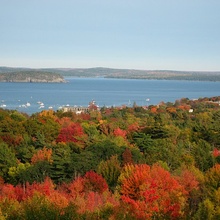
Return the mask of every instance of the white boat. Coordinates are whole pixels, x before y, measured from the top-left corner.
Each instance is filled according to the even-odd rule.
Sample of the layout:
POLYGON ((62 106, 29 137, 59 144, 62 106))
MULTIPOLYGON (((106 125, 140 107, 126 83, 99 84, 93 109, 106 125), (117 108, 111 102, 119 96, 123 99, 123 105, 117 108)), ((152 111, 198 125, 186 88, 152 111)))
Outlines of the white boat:
POLYGON ((18 106, 21 107, 26 108, 27 107, 26 104, 23 104, 18 106))
POLYGON ((40 106, 44 106, 44 103, 39 101, 36 103, 40 105, 40 106))
POLYGON ((28 101, 26 104, 27 107, 31 106, 31 105, 28 101))

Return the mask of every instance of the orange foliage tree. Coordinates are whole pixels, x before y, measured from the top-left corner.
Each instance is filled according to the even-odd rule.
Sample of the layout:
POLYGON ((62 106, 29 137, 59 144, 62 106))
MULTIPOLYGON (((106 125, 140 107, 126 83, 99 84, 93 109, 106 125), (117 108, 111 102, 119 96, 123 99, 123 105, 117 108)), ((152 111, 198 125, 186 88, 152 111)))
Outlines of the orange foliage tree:
POLYGON ((119 128, 116 128, 113 133, 114 133, 115 136, 120 136, 124 138, 125 140, 127 133, 126 131, 119 128))
POLYGON ((35 164, 40 161, 49 161, 47 162, 52 163, 52 158, 51 160, 52 153, 52 149, 47 149, 45 146, 43 149, 36 151, 38 152, 34 154, 31 159, 31 163, 34 164, 35 164))

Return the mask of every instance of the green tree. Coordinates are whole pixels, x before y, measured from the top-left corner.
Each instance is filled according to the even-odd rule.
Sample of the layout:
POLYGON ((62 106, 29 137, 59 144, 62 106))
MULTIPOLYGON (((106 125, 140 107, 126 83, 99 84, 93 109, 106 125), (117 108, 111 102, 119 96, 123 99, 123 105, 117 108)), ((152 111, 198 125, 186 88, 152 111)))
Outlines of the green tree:
POLYGON ((145 153, 145 160, 147 164, 153 164, 159 161, 167 162, 166 163, 170 170, 174 170, 178 168, 180 166, 181 162, 182 148, 179 146, 175 144, 169 139, 168 138, 166 139, 160 139, 154 140, 153 145, 147 149, 147 150, 145 153))
POLYGON ((71 162, 68 169, 70 174, 72 178, 74 178, 80 175, 84 175, 87 172, 91 170, 96 170, 99 163, 99 162, 93 152, 84 150, 77 153, 72 153, 71 158, 71 162))
POLYGON ((218 164, 217 164, 205 172, 205 179, 203 191, 203 200, 200 204, 198 210, 196 214, 196 219, 204 219, 216 220, 220 218, 220 165, 218 164))
POLYGON ((66 181, 71 178, 71 174, 69 171, 69 167, 71 163, 71 150, 69 146, 69 145, 62 144, 58 144, 54 146, 53 147, 52 149, 53 151, 51 160, 53 161, 51 165, 51 174, 50 176, 55 183, 60 183, 58 182, 66 181))
POLYGON ((35 182, 43 182, 47 176, 50 176, 50 164, 46 161, 38 161, 38 162, 32 165, 28 163, 20 163, 16 166, 9 169, 9 182, 15 185, 20 184, 25 185, 26 182, 32 183, 35 182))
POLYGON ((195 216, 195 219, 198 220, 216 220, 220 219, 220 207, 219 209, 220 204, 219 203, 217 207, 213 202, 208 199, 205 199, 204 201, 200 203, 198 210, 195 216))
POLYGON ((196 165, 201 171, 205 171, 212 167, 213 165, 213 159, 211 151, 212 153, 212 148, 209 143, 205 141, 200 139, 195 143, 191 143, 191 151, 193 156, 195 160, 196 165))
POLYGON ((16 166, 17 161, 16 158, 15 153, 4 143, 0 143, 0 176, 5 180, 9 179, 8 178, 8 172, 10 167, 16 166))
POLYGON ((9 176, 9 182, 15 185, 20 184, 26 185, 24 184, 27 182, 31 182, 30 174, 29 172, 29 168, 32 166, 28 163, 20 163, 16 165, 17 166, 10 167, 8 172, 9 176))
POLYGON ((109 190, 110 188, 113 192, 117 184, 117 181, 121 171, 121 168, 120 163, 117 156, 112 156, 109 160, 105 161, 101 161, 99 165, 98 164, 97 172, 103 176, 108 184, 109 188, 109 190))
POLYGON ((148 134, 143 133, 139 132, 135 132, 133 135, 133 140, 136 145, 137 145, 140 150, 140 152, 146 153, 149 147, 150 148, 153 144, 153 140, 152 140, 150 135, 148 134))
POLYGON ((45 117, 47 116, 41 117, 32 116, 25 124, 25 127, 28 134, 32 139, 33 145, 37 147, 43 147, 47 144, 49 144, 54 141, 55 141, 58 135, 60 127, 60 125, 52 119, 48 117, 49 118, 45 117))
POLYGON ((100 160, 105 160, 110 159, 111 156, 116 155, 121 155, 123 149, 117 146, 113 141, 107 139, 103 141, 93 144, 86 148, 86 150, 92 152, 95 156, 98 163, 102 161, 100 160))

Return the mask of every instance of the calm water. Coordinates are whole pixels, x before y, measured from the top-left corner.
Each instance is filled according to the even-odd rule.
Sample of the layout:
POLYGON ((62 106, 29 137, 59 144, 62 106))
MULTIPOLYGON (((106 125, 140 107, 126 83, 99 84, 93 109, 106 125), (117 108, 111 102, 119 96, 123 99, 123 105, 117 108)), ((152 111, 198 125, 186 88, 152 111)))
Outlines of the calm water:
POLYGON ((168 102, 173 102, 176 100, 184 97, 194 99, 205 97, 220 96, 220 82, 179 81, 157 80, 108 79, 100 78, 66 78, 69 82, 64 84, 42 83, 0 83, 0 107, 10 109, 14 109, 31 114, 31 113, 38 112, 44 109, 52 108, 56 110, 65 105, 87 106, 91 100, 95 100, 99 106, 111 106, 132 105, 135 101, 137 105, 144 105, 157 104, 161 101, 168 102))

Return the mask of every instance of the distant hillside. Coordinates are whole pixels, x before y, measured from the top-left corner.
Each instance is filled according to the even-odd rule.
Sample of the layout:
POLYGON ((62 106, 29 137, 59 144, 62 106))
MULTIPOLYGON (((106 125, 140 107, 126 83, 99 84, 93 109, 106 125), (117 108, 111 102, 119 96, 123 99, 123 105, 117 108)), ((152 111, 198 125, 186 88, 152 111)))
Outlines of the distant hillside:
POLYGON ((55 73, 47 72, 39 70, 40 71, 27 70, 23 70, 15 71, 13 68, 13 71, 7 70, 4 72, 2 73, 0 70, 0 82, 30 82, 45 83, 43 82, 50 83, 60 83, 65 82, 64 78, 62 75, 55 73))
POLYGON ((64 76, 85 77, 93 77, 116 78, 139 79, 156 79, 177 80, 181 80, 214 81, 220 81, 220 70, 219 72, 195 71, 183 71, 161 70, 146 70, 124 69, 118 69, 106 68, 99 67, 95 68, 87 68, 65 69, 43 69, 43 70, 55 72, 60 74, 64 76))
POLYGON ((94 68, 56 68, 32 69, 18 68, 0 67, 0 73, 4 72, 5 73, 29 71, 34 71, 38 73, 38 74, 43 72, 57 74, 68 77, 93 77, 116 78, 139 79, 155 79, 178 80, 185 80, 216 81, 220 81, 220 72, 196 71, 183 71, 161 70, 144 70, 126 69, 122 69, 104 68, 100 67, 94 68))

